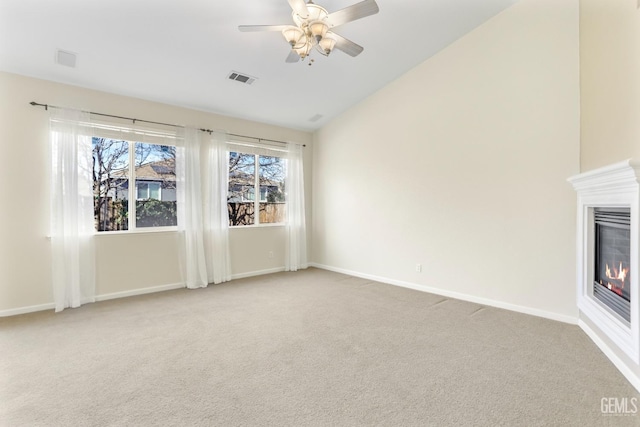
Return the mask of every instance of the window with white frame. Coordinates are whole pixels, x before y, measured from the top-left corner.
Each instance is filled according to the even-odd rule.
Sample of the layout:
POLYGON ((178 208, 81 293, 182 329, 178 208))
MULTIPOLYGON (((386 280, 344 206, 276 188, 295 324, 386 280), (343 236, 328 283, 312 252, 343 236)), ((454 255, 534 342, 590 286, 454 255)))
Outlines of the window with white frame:
POLYGON ((176 188, 176 172, 175 168, 176 146, 130 141, 100 137, 92 137, 93 155, 93 171, 94 217, 97 232, 174 227, 177 225, 176 188))
POLYGON ((241 226, 284 223, 286 219, 285 183, 286 165, 286 159, 276 156, 231 151, 229 155, 229 182, 227 199, 229 215, 229 226, 241 226))

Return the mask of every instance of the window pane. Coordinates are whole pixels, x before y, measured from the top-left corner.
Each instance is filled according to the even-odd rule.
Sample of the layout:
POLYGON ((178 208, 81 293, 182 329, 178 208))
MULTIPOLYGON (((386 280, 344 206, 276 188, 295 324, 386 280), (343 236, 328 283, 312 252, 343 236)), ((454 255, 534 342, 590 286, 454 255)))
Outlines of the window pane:
POLYGON ((286 220, 285 189, 285 168, 286 160, 278 157, 268 156, 259 156, 260 209, 260 214, 259 219, 260 223, 281 223, 286 220))
POLYGON ((115 231, 128 229, 128 202, 129 180, 129 144, 125 141, 94 137, 92 141, 93 149, 93 165, 94 214, 96 231, 115 231))
POLYGON ((176 188, 175 159, 176 151, 174 146, 160 145, 136 142, 135 147, 135 172, 137 192, 136 211, 136 227, 160 227, 177 225, 176 188))
POLYGON ((139 200, 147 199, 148 197, 148 184, 143 182, 137 181, 136 182, 136 188, 137 190, 136 195, 136 199, 139 200))
POLYGON ((160 183, 150 183, 149 186, 149 198, 151 199, 160 200, 160 183))
POLYGON ((229 225, 233 226, 254 224, 254 206, 253 201, 255 197, 255 173, 256 169, 255 165, 256 159, 256 155, 231 152, 229 158, 229 178, 228 197, 229 225))

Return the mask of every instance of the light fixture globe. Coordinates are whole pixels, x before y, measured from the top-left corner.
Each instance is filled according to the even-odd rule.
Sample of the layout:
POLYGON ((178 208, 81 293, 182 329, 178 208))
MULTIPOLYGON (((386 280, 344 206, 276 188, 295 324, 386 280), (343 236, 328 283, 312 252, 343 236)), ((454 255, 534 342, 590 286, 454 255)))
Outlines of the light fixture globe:
POLYGON ((333 50, 337 42, 337 40, 332 32, 327 32, 322 39, 318 41, 317 48, 323 55, 328 56, 333 50))
POLYGON ((293 49, 303 47, 306 42, 306 37, 304 31, 299 28, 295 26, 288 26, 281 31, 286 41, 290 44, 293 49))
POLYGON ((322 20, 317 20, 309 23, 308 27, 311 34, 315 39, 317 43, 325 36, 329 28, 328 24, 322 20))
POLYGON ((301 47, 297 48, 293 48, 293 49, 300 57, 300 58, 304 60, 310 53, 313 46, 313 45, 310 39, 306 39, 306 43, 301 47))

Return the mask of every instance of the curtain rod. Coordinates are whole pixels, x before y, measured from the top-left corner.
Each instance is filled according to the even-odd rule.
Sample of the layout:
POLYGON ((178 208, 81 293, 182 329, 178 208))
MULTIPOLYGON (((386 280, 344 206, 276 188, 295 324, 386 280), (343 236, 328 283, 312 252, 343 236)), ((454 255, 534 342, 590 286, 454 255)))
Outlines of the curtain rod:
MULTIPOLYGON (((108 114, 93 112, 89 111, 88 113, 94 115, 105 117, 115 118, 132 121, 134 124, 138 122, 168 126, 178 128, 185 128, 185 126, 160 122, 146 120, 108 114)), ((276 143, 287 144, 287 142, 283 141, 276 140, 243 135, 231 133, 228 133, 228 135, 237 137, 253 139, 259 142, 263 141, 276 143)), ((49 108, 61 108, 61 107, 53 105, 39 103, 32 101, 29 105, 36 106, 40 106, 45 108, 46 111, 49 108)), ((209 129, 199 128, 199 130, 211 134, 216 131, 209 129)), ((306 144, 300 144, 304 147, 306 147, 306 144)))

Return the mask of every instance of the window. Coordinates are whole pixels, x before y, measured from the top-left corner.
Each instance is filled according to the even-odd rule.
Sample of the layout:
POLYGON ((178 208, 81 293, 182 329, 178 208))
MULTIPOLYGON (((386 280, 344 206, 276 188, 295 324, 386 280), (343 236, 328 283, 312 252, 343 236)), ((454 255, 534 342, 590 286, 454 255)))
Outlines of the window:
POLYGON ((143 200, 148 199, 161 200, 160 189, 160 183, 156 182, 144 182, 138 179, 136 182, 137 193, 137 200, 143 200))
POLYGON ((230 226, 239 226, 284 223, 285 219, 286 208, 285 201, 285 174, 286 160, 279 157, 235 152, 231 152, 229 158, 229 178, 228 199, 229 222, 230 226), (255 212, 259 213, 256 217, 255 212))
POLYGON ((170 227, 177 226, 175 157, 177 149, 173 146, 92 137, 93 156, 94 217, 97 231, 111 231, 130 230, 138 228, 170 227), (135 217, 135 222, 129 220, 135 217))

